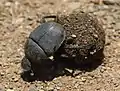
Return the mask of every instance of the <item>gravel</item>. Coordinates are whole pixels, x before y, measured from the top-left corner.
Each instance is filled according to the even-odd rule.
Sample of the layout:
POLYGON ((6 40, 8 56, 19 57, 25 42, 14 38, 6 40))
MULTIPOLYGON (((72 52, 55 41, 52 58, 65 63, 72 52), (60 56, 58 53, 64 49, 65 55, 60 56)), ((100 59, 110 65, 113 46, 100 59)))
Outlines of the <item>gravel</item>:
POLYGON ((1 0, 0 5, 0 91, 31 91, 29 90, 36 91, 119 91, 120 89, 120 25, 120 1, 118 0, 114 0, 114 2, 107 3, 105 3, 106 0, 101 4, 96 4, 87 0, 60 0, 62 1, 54 0, 23 0, 25 1, 19 0, 1 0), (55 73, 60 73, 58 74, 54 74, 54 71, 49 73, 49 72, 45 75, 41 74, 39 75, 47 79, 34 79, 33 81, 29 82, 25 81, 21 76, 22 69, 21 68, 21 63, 22 59, 24 56, 24 45, 26 40, 29 35, 39 24, 39 22, 43 15, 45 15, 49 13, 60 13, 58 12, 67 13, 72 12, 72 11, 77 8, 77 9, 85 12, 89 12, 93 14, 98 17, 101 22, 103 22, 103 26, 106 34, 106 44, 104 50, 104 54, 105 56, 102 63, 94 64, 91 66, 87 65, 85 68, 83 67, 78 68, 80 69, 70 69, 70 72, 73 70, 76 75, 74 76, 70 74, 67 70, 67 72, 62 69, 60 65, 64 65, 63 64, 59 64, 60 68, 55 70, 55 73), (47 80, 48 75, 52 79, 48 80, 47 80), (111 3, 116 3, 111 5, 111 3))

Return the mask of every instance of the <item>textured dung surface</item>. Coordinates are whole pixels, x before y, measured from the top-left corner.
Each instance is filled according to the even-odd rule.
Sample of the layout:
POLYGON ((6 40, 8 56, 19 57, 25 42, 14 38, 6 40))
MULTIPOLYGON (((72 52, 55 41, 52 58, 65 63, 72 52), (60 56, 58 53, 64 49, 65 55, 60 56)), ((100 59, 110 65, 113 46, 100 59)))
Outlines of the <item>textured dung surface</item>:
POLYGON ((64 48, 63 46, 60 51, 61 51, 61 55, 69 56, 68 57, 68 58, 70 57, 77 58, 77 61, 84 61, 85 57, 88 57, 89 55, 93 55, 97 52, 103 49, 104 48, 105 40, 105 32, 102 26, 102 25, 94 15, 90 15, 89 13, 84 13, 77 11, 75 11, 70 14, 66 15, 62 15, 59 17, 57 22, 63 25, 63 26, 66 31, 66 39, 64 44, 64 48))

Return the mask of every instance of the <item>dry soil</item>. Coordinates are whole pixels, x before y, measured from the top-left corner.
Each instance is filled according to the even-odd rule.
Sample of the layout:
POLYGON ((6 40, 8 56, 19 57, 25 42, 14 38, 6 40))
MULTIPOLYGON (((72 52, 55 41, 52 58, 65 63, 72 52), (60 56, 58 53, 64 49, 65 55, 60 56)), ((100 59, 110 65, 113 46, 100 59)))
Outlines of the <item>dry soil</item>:
MULTIPOLYGON (((90 0, 0 0, 0 91, 54 91, 120 91, 120 1, 118 0, 102 0, 105 2, 103 3, 97 4, 99 3, 90 2, 90 0), (48 13, 60 13, 58 12, 66 13, 70 12, 77 8, 85 12, 89 12, 95 15, 103 22, 103 26, 106 34, 106 44, 104 49, 104 53, 105 57, 103 62, 96 67, 90 70, 80 70, 76 69, 73 74, 74 74, 74 76, 68 75, 56 75, 52 80, 48 81, 41 81, 36 80, 32 82, 28 82, 23 80, 21 77, 21 71, 22 73, 21 65, 21 61, 24 56, 24 45, 27 38, 31 32, 32 31, 39 25, 40 20, 42 16, 48 13)), ((71 74, 72 70, 67 69, 71 74)))

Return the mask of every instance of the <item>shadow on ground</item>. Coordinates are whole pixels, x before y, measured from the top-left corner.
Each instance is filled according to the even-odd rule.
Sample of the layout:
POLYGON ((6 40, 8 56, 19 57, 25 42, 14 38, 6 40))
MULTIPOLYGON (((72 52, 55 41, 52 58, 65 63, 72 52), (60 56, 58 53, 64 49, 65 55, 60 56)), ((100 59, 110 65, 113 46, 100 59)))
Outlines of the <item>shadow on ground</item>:
POLYGON ((30 73, 32 72, 28 71, 30 72, 23 72, 21 75, 21 76, 25 82, 26 81, 29 82, 37 80, 42 81, 50 81, 57 77, 66 75, 67 76, 75 76, 77 75, 73 75, 76 70, 79 70, 85 72, 89 72, 94 70, 99 66, 102 64, 104 56, 103 51, 104 50, 101 50, 98 52, 93 56, 89 56, 88 59, 88 63, 83 64, 85 63, 83 63, 79 64, 79 65, 74 62, 72 61, 74 60, 68 59, 64 59, 58 58, 57 57, 55 61, 49 61, 49 64, 48 62, 46 63, 42 63, 42 65, 36 64, 32 64, 32 67, 34 75, 30 73), (70 70, 65 70, 68 69, 70 70))

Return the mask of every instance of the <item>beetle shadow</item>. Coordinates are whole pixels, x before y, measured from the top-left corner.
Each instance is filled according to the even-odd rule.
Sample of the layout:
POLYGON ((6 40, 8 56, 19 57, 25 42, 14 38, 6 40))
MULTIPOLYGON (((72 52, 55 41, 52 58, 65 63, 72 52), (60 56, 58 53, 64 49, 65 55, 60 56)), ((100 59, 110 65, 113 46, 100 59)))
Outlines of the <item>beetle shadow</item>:
POLYGON ((98 52, 93 56, 90 56, 88 59, 89 62, 85 64, 82 64, 84 63, 78 65, 78 64, 73 61, 73 59, 64 59, 56 56, 55 59, 55 61, 47 60, 48 61, 41 64, 42 65, 37 64, 33 63, 35 64, 32 64, 33 73, 35 74, 33 74, 32 75, 30 71, 21 73, 21 77, 22 77, 24 81, 31 82, 36 80, 41 81, 51 81, 55 78, 57 77, 66 75, 67 76, 76 76, 80 74, 81 74, 81 72, 90 72, 94 70, 98 67, 103 63, 104 53, 103 55, 103 50, 101 50, 98 52), (79 69, 80 73, 78 73, 74 75, 74 73, 77 69, 78 71, 79 69))

